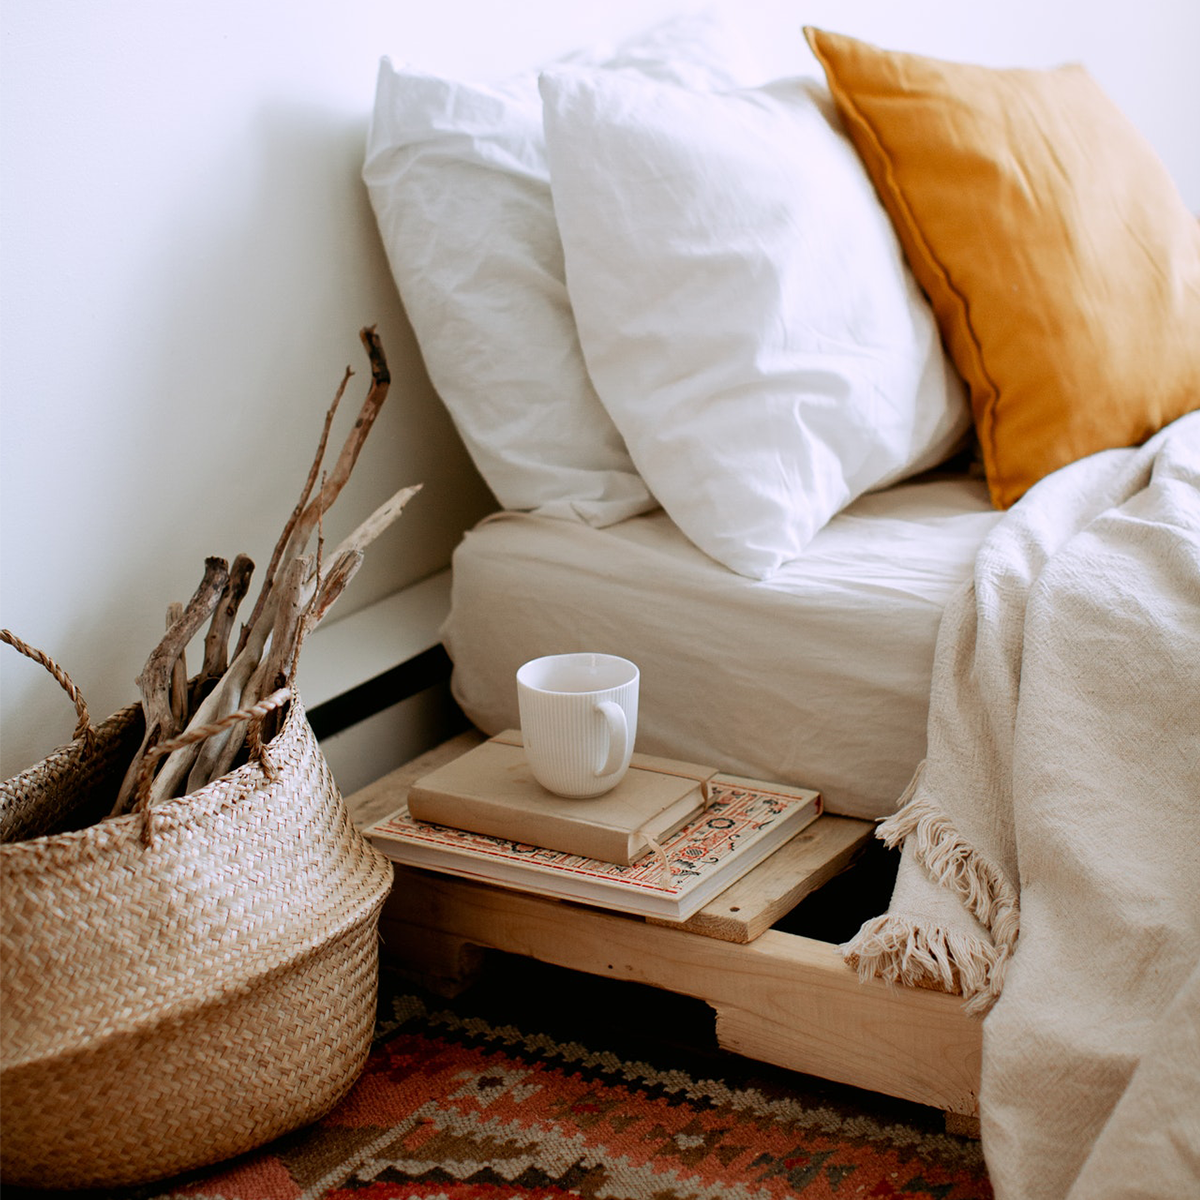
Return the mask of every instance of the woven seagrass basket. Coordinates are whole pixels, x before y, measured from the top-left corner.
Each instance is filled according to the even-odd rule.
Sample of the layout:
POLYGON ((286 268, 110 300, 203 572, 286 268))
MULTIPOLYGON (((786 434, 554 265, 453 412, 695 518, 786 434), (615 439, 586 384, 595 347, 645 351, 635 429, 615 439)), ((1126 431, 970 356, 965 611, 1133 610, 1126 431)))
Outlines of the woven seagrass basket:
POLYGON ((124 710, 16 778, 0 784, 2 919, 0 930, 0 1166, 5 1184, 63 1188, 132 1185, 223 1160, 317 1119, 341 1100, 362 1070, 372 1038, 378 977, 377 917, 392 880, 392 867, 355 830, 298 698, 293 698, 265 756, 180 799, 94 824, 97 806, 111 799, 141 738, 141 706, 124 710))

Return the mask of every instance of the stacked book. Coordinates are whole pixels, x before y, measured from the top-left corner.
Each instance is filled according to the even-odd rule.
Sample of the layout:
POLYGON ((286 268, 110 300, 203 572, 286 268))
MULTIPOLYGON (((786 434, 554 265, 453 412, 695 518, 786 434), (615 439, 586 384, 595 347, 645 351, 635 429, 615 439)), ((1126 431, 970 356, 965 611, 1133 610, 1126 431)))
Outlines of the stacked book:
POLYGON ((563 799, 548 792, 531 776, 518 731, 510 731, 492 738, 412 784, 406 806, 365 830, 373 845, 395 862, 634 914, 684 921, 817 818, 823 809, 820 794, 809 789, 754 782, 693 764, 636 754, 626 775, 613 791, 592 799, 563 799))

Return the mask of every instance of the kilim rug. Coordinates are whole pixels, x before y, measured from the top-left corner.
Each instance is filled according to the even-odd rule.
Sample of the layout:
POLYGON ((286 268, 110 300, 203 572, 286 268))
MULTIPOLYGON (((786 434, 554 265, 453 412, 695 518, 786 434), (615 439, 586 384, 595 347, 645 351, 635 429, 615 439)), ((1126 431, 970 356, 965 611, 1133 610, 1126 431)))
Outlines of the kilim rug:
MULTIPOLYGON (((152 1186, 88 1193, 98 1200, 478 1200, 589 1198, 596 1200, 850 1200, 854 1197, 983 1200, 992 1196, 978 1141, 945 1134, 940 1113, 765 1066, 717 1051, 706 1006, 633 985, 595 979, 502 956, 486 975, 489 983, 448 1002, 383 976, 376 1041, 366 1070, 348 1097, 321 1122, 236 1160, 152 1186)), ((5 1200, 55 1194, 4 1189, 5 1200)))

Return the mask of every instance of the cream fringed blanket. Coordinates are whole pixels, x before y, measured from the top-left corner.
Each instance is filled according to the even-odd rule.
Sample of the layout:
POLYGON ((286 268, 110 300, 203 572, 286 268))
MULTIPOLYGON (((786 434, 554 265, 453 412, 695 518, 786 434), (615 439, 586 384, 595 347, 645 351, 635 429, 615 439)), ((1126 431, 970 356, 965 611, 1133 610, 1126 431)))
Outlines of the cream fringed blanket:
POLYGON ((973 581, 948 607, 939 633, 928 732, 928 756, 897 812, 880 827, 880 836, 904 849, 889 913, 865 926, 844 951, 863 973, 905 982, 936 980, 986 1014, 981 1105, 983 1145, 998 1198, 1200 1197, 1200 416, 1199 412, 1176 422, 1139 449, 1109 451, 1074 464, 1043 480, 998 524, 979 554, 973 581))

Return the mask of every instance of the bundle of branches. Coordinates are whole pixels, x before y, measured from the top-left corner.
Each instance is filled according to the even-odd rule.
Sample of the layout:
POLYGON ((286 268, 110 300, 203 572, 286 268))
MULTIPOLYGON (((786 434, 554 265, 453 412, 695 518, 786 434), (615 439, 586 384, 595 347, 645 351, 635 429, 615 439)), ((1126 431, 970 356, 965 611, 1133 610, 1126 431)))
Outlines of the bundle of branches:
POLYGON ((359 332, 371 365, 371 382, 365 401, 332 469, 323 476, 321 470, 334 417, 353 372, 348 366, 327 413, 316 454, 299 498, 278 539, 251 614, 243 624, 232 656, 228 647, 240 605, 248 593, 254 564, 242 553, 232 561, 208 557, 201 582, 188 603, 170 605, 166 635, 150 655, 138 679, 145 719, 145 735, 121 785, 112 815, 197 790, 232 769, 242 754, 250 722, 237 715, 253 709, 294 679, 303 641, 324 617, 361 565, 366 547, 393 522, 421 485, 401 489, 361 524, 325 559, 321 530, 323 518, 344 487, 386 397, 391 379, 380 341, 373 327, 359 332), (202 668, 189 680, 184 651, 208 620, 202 668), (199 739, 163 755, 167 742, 187 742, 190 735, 199 739), (219 733, 199 736, 224 724, 219 733), (316 533, 316 550, 307 549, 316 533))

